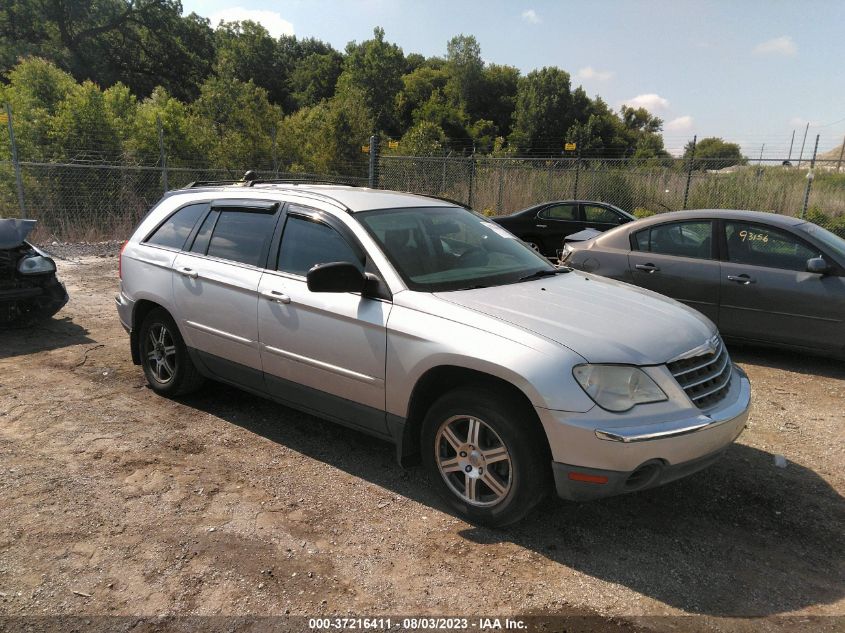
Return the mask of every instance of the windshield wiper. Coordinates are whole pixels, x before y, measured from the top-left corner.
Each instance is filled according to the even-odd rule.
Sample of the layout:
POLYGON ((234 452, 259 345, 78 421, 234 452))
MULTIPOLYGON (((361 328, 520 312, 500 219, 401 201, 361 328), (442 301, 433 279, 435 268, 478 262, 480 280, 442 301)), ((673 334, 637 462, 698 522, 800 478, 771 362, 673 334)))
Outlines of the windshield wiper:
POLYGON ((568 268, 557 268, 551 270, 547 269, 543 269, 522 277, 517 281, 528 281, 554 275, 570 272, 572 270, 568 268))

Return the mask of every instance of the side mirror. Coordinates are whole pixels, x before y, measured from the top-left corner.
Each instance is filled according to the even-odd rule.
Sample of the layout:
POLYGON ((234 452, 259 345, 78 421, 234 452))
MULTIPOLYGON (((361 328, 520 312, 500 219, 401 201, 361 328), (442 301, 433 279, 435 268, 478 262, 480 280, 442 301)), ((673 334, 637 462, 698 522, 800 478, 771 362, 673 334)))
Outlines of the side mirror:
POLYGON ((829 272, 830 268, 828 264, 823 257, 819 257, 808 259, 806 268, 807 272, 824 275, 829 272))
POLYGON ((311 292, 330 292, 334 293, 353 292, 363 292, 366 284, 366 277, 357 266, 348 262, 334 262, 330 263, 318 264, 309 270, 306 277, 308 288, 311 292))

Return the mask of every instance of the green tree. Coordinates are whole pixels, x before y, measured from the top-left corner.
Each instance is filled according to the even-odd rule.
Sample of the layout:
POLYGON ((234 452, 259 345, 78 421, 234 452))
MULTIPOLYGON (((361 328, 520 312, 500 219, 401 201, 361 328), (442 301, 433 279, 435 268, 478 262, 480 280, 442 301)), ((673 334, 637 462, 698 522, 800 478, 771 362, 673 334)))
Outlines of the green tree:
POLYGON ((449 92, 454 95, 457 103, 462 108, 472 117, 478 115, 480 102, 479 97, 482 91, 484 63, 481 57, 481 49, 475 37, 461 34, 450 39, 447 45, 446 65, 450 76, 449 92))
POLYGON ((222 22, 215 31, 216 47, 216 59, 214 65, 215 72, 220 76, 230 77, 243 82, 252 80, 256 85, 266 90, 270 101, 279 104, 284 103, 290 94, 289 79, 289 69, 280 66, 276 41, 263 26, 255 22, 249 20, 238 22, 222 22))
POLYGON ((297 63, 291 76, 291 85, 294 100, 298 107, 315 105, 322 100, 331 98, 335 92, 337 81, 342 71, 343 59, 335 50, 325 54, 313 53, 304 58, 297 63))
POLYGON ((573 122, 572 109, 572 95, 570 89, 570 77, 568 73, 556 67, 547 67, 540 70, 533 71, 519 81, 517 92, 513 131, 511 135, 511 143, 521 151, 533 154, 548 154, 559 153, 566 133, 573 122))
POLYGON ((93 82, 85 81, 80 85, 76 85, 59 104, 50 123, 49 135, 53 146, 53 156, 63 160, 119 160, 121 156, 121 138, 103 92, 93 82))
POLYGON ((399 145, 399 152, 406 155, 419 156, 433 155, 441 153, 446 137, 444 131, 437 124, 427 121, 420 121, 408 130, 401 139, 399 145))
MULTIPOLYGON (((693 169, 721 169, 733 165, 744 164, 746 160, 738 144, 727 142, 717 137, 708 137, 700 140, 695 146, 694 152, 693 169)), ((693 150, 693 144, 691 140, 685 147, 684 158, 690 160, 693 150)))
POLYGON ((477 96, 477 110, 480 116, 493 122, 499 135, 506 136, 510 133, 516 101, 517 90, 520 74, 517 68, 503 65, 491 64, 484 68, 479 92, 477 96))
POLYGON ((445 70, 432 68, 424 65, 402 76, 403 88, 397 95, 396 104, 397 115, 402 129, 408 129, 413 123, 416 111, 424 104, 428 102, 435 91, 443 91, 449 79, 449 75, 445 70))
POLYGON ((402 76, 405 66, 405 58, 402 50, 399 46, 385 41, 385 31, 377 26, 374 30, 374 38, 358 44, 354 41, 349 43, 346 48, 345 68, 338 82, 338 92, 345 91, 349 94, 350 90, 354 88, 359 90, 368 109, 372 112, 377 130, 391 132, 396 131, 395 99, 402 87, 402 76))

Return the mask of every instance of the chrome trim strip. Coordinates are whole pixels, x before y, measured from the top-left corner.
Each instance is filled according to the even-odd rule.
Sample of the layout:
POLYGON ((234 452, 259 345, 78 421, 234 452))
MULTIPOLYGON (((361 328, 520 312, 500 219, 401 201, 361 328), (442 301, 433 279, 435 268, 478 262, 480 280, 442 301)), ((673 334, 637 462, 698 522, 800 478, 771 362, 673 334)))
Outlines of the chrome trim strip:
POLYGON ((672 374, 676 379, 687 374, 704 368, 712 364, 717 361, 723 349, 723 347, 714 354, 714 355, 704 362, 688 369, 685 369, 676 373, 673 372, 672 374))
POLYGON ((185 324, 193 328, 209 334, 215 335, 228 340, 253 346, 255 342, 247 338, 242 337, 201 324, 191 321, 185 321, 185 324))
POLYGON ((380 379, 353 371, 345 368, 294 353, 264 344, 262 344, 263 349, 273 354, 341 375, 368 384, 377 384, 382 382, 380 379))
POLYGON ((687 359, 706 354, 717 354, 723 345, 721 338, 718 334, 716 334, 704 343, 665 362, 667 365, 678 361, 687 359))
MULTIPOLYGON (((595 429, 595 436, 601 440, 625 443, 630 443, 671 438, 717 427, 734 421, 748 411, 750 407, 750 382, 741 372, 737 370, 740 393, 736 402, 732 405, 719 412, 716 416, 706 415, 700 415, 694 418, 672 423, 653 424, 636 427, 623 427, 611 430, 595 429)), ((732 368, 729 377, 734 373, 732 368)))

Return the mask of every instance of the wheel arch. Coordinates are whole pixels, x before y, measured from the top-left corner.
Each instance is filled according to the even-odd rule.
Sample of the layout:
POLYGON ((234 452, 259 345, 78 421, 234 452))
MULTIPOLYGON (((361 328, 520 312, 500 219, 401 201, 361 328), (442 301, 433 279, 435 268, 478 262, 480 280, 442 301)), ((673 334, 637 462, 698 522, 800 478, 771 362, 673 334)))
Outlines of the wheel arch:
POLYGON ((412 389, 402 430, 401 436, 396 437, 399 462, 404 466, 418 464, 420 459, 422 421, 431 406, 441 395, 462 387, 479 386, 494 390, 498 394, 506 394, 514 399, 526 412, 526 420, 541 434, 544 444, 552 454, 548 439, 531 401, 526 393, 516 385, 503 378, 481 371, 456 365, 439 365, 429 369, 420 376, 412 389))

